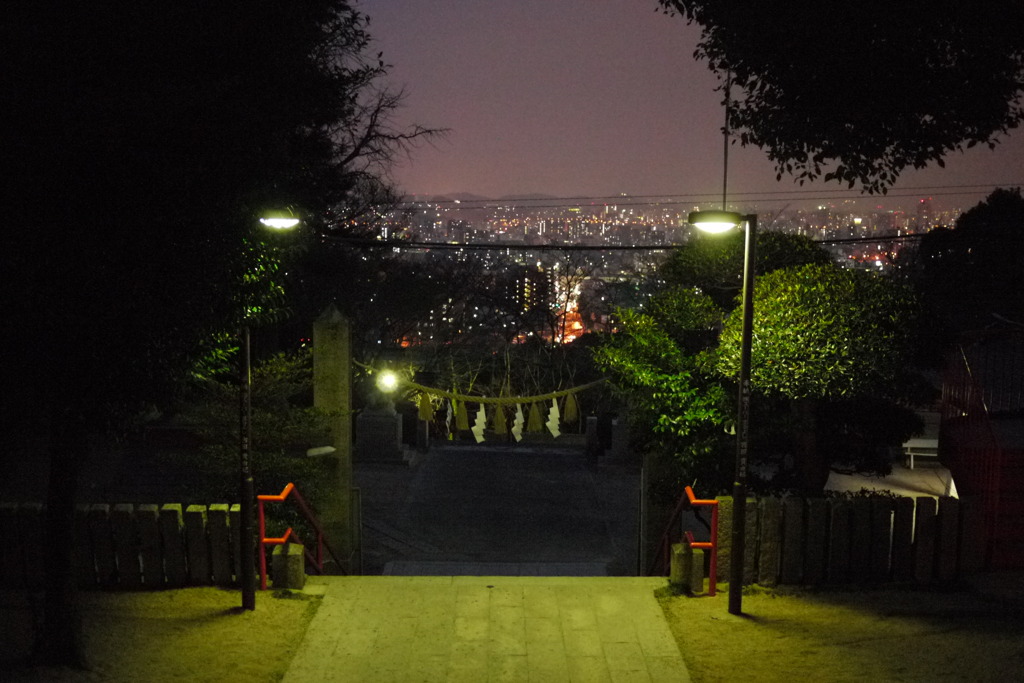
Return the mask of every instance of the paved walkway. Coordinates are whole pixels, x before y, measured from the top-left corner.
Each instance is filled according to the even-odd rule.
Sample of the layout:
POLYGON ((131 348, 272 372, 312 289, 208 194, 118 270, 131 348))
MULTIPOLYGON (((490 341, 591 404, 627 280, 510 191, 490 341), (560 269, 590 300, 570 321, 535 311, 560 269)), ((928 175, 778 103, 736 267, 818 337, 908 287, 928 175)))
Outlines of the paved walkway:
POLYGON ((324 598, 284 679, 286 683, 333 681, 382 683, 392 681, 445 682, 449 681, 578 682, 622 681, 689 682, 689 676, 653 591, 666 583, 662 578, 600 577, 355 576, 311 578, 310 590, 324 590, 324 598))

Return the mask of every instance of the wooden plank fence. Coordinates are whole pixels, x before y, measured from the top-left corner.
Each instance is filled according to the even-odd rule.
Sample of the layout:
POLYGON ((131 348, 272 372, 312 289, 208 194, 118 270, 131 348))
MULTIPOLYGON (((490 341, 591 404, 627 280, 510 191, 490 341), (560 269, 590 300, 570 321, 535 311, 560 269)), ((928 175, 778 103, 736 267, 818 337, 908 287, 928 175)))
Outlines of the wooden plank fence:
MULTIPOLYGON (((78 505, 75 516, 75 544, 73 554, 78 585, 85 588, 128 589, 149 589, 201 585, 232 585, 239 573, 239 506, 223 504, 205 505, 152 504, 78 505)), ((43 505, 0 503, 0 528, 4 529, 6 539, 0 561, 0 585, 6 588, 40 588, 43 582, 44 510, 43 505)))
MULTIPOLYGON (((893 582, 948 583, 984 569, 985 528, 980 498, 920 497, 800 498, 796 497, 747 499, 744 583, 777 584, 874 584, 893 582)), ((719 497, 718 580, 728 580, 730 563, 732 497, 719 497)))
MULTIPOLYGON (((774 584, 852 584, 897 582, 946 583, 984 569, 985 528, 979 498, 915 498, 748 498, 744 582, 774 584)), ((210 505, 92 504, 76 508, 74 560, 78 585, 84 588, 130 589, 175 587, 193 585, 232 585, 239 573, 239 505, 210 505)), ((0 586, 11 588, 43 586, 44 508, 39 504, 0 503, 0 524, 6 539, 0 558, 0 586)), ((731 497, 718 498, 720 518, 718 579, 728 580, 730 560, 731 497)))

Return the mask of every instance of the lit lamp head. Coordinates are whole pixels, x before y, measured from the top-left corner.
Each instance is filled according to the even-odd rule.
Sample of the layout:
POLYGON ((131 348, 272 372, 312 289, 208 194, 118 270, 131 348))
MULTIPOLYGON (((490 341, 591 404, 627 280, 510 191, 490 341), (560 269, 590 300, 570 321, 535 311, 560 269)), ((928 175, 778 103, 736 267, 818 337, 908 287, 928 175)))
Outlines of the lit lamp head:
POLYGON ((394 372, 387 370, 380 373, 377 378, 377 385, 380 390, 385 393, 391 393, 398 387, 398 377, 394 372))
POLYGON ((295 227, 301 220, 289 209, 276 211, 268 211, 259 219, 262 224, 267 227, 278 230, 286 230, 295 227))
POLYGON ((713 233, 722 233, 740 225, 743 221, 743 217, 740 214, 733 212, 709 210, 710 211, 700 211, 689 213, 688 222, 704 232, 713 233))

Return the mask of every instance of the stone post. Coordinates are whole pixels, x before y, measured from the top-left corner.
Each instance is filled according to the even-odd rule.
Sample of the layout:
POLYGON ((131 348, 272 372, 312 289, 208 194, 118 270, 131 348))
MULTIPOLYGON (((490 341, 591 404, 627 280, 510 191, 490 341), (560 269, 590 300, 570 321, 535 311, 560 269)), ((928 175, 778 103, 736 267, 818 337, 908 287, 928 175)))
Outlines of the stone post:
POLYGON ((287 543, 283 545, 274 546, 271 563, 274 589, 302 590, 306 582, 304 548, 301 544, 287 543))
POLYGON ((351 323, 332 303, 314 323, 313 335, 314 353, 314 407, 329 414, 329 425, 334 453, 318 457, 325 457, 325 499, 320 503, 321 519, 329 545, 345 563, 352 552, 351 506, 352 470, 351 323))

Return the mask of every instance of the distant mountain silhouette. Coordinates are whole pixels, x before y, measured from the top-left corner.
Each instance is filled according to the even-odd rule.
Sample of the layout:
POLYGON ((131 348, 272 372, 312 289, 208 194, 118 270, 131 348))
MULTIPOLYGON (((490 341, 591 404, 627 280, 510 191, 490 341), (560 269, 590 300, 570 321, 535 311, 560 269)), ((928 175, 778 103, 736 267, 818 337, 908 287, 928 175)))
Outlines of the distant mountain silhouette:
POLYGON ((520 195, 509 195, 497 198, 485 197, 469 193, 452 193, 443 195, 405 195, 404 200, 409 201, 415 201, 435 203, 441 203, 458 201, 476 204, 483 204, 491 202, 496 203, 549 201, 557 199, 555 196, 541 193, 532 193, 520 195))

